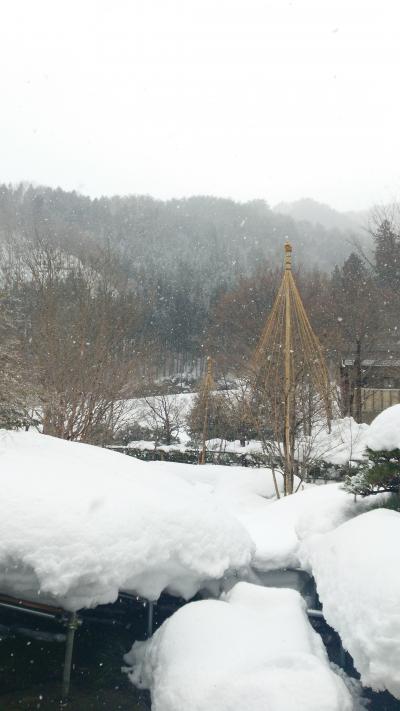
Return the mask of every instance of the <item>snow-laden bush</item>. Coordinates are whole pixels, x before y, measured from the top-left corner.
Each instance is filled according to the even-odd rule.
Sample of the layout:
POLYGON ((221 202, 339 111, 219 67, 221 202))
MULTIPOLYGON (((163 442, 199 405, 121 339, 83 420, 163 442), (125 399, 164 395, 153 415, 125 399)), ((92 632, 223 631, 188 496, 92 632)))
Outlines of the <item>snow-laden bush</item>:
POLYGON ((351 492, 363 496, 372 495, 387 492, 396 494, 400 493, 400 405, 395 405, 381 412, 371 424, 366 439, 366 452, 367 460, 353 476, 348 476, 345 481, 345 489, 351 492))

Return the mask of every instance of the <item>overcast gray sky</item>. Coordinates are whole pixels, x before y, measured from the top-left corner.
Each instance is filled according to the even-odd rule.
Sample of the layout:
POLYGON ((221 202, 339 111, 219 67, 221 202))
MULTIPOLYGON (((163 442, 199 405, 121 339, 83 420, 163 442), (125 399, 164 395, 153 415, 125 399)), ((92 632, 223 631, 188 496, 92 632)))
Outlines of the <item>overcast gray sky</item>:
POLYGON ((399 72, 400 0, 111 0, 16 0, 2 3, 0 35, 0 151, 0 182, 28 180, 94 195, 108 194, 147 193, 163 198, 203 193, 243 199, 264 198, 271 204, 310 195, 339 209, 358 209, 400 196, 400 111, 399 72))

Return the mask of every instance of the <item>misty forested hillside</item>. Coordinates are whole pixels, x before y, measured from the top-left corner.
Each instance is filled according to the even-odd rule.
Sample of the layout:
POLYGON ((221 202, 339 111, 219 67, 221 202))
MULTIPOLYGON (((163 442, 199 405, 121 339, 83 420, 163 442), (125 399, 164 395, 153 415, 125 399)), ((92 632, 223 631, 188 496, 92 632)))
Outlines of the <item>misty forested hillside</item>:
POLYGON ((35 234, 59 244, 65 250, 73 253, 85 245, 111 245, 123 258, 126 268, 132 277, 138 277, 145 271, 153 270, 154 275, 173 277, 180 273, 183 264, 206 282, 209 289, 233 282, 237 275, 247 275, 264 263, 280 264, 283 242, 287 237, 293 244, 298 265, 316 266, 328 271, 346 258, 351 251, 351 230, 327 229, 323 226, 305 222, 297 223, 289 216, 272 211, 266 202, 259 200, 241 203, 226 199, 204 196, 170 200, 165 202, 146 196, 134 196, 91 199, 73 192, 21 185, 15 188, 3 185, 0 189, 0 233, 4 241, 35 234))
POLYGON ((368 239, 367 228, 368 228, 369 214, 367 210, 362 211, 340 212, 332 208, 328 205, 314 200, 310 198, 305 198, 292 202, 281 202, 274 206, 274 212, 289 216, 297 222, 308 222, 315 226, 322 226, 329 230, 336 229, 346 233, 351 232, 357 234, 364 243, 368 239))

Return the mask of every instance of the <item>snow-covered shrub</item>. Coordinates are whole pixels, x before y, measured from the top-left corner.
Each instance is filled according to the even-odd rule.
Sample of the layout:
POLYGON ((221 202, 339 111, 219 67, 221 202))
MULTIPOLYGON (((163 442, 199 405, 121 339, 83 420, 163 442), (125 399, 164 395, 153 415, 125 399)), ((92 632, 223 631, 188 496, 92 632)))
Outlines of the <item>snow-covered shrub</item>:
POLYGON ((345 481, 345 488, 349 491, 364 496, 386 492, 397 494, 400 493, 400 405, 395 405, 386 409, 375 418, 371 425, 366 438, 366 451, 367 461, 360 468, 354 476, 348 476, 345 481))

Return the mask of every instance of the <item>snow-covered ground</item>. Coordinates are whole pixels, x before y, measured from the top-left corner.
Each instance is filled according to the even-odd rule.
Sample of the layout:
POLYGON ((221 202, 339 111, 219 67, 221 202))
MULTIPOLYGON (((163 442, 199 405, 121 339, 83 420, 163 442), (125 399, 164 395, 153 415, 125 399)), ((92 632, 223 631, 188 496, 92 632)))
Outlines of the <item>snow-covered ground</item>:
MULTIPOLYGON (((330 432, 325 422, 314 426, 311 436, 300 436, 295 443, 295 457, 300 462, 305 460, 311 462, 324 461, 330 464, 339 465, 345 465, 354 460, 362 460, 364 456, 369 425, 362 423, 358 423, 351 417, 332 419, 330 432)), ((208 440, 207 446, 209 450, 231 452, 237 454, 261 454, 263 450, 262 443, 255 440, 250 440, 242 447, 239 441, 229 441, 218 439, 208 440)))
MULTIPOLYGON (((363 459, 370 425, 356 423, 352 417, 334 418, 331 424, 331 431, 329 432, 326 423, 315 424, 311 436, 300 436, 295 444, 295 450, 297 461, 324 461, 330 464, 339 465, 344 465, 353 460, 363 459)), ((179 443, 168 445, 158 445, 158 449, 166 451, 185 451, 187 442, 190 438, 187 425, 187 419, 195 397, 196 393, 183 393, 165 396, 170 406, 180 412, 179 443)), ((154 414, 151 409, 151 404, 156 404, 156 397, 126 400, 124 407, 123 424, 138 424, 144 427, 154 425, 154 414)), ((249 454, 263 454, 263 447, 261 441, 249 440, 243 447, 238 440, 232 441, 216 438, 208 440, 207 447, 210 451, 234 453, 238 455, 249 454)), ((149 450, 154 449, 155 445, 154 441, 146 440, 131 441, 129 446, 136 449, 149 450)))
POLYGON ((227 570, 244 568, 251 562, 254 546, 246 530, 217 500, 175 475, 172 469, 157 469, 136 459, 93 446, 68 442, 36 433, 0 431, 0 477, 2 494, 0 498, 0 591, 33 600, 39 595, 68 609, 76 609, 116 600, 119 590, 127 590, 155 600, 164 588, 190 598, 205 581, 221 578, 227 570))
POLYGON ((368 435, 369 425, 362 423, 358 423, 351 417, 333 419, 331 423, 331 431, 328 433, 326 425, 318 425, 314 427, 311 437, 306 437, 298 443, 298 457, 301 461, 303 449, 306 456, 313 461, 321 460, 336 465, 345 465, 354 460, 362 460, 364 456, 366 444, 366 438, 368 435))
MULTIPOLYGON (((139 421, 139 424, 146 425, 148 415, 152 413, 150 405, 154 405, 161 396, 151 395, 150 396, 141 398, 132 398, 124 401, 124 418, 126 422, 139 421)), ((176 405, 183 417, 188 415, 192 406, 197 393, 184 393, 168 394, 164 396, 167 401, 170 405, 176 405)))
POLYGON ((339 634, 345 647, 353 658, 355 666, 360 673, 362 683, 376 690, 387 690, 400 700, 400 613, 399 609, 400 591, 400 514, 386 509, 377 509, 359 516, 345 523, 328 534, 309 539, 302 545, 301 556, 303 566, 308 566, 315 577, 326 620, 339 634))
POLYGON ((263 588, 246 583, 239 583, 220 600, 210 600, 191 603, 182 608, 166 621, 148 642, 137 642, 124 660, 132 667, 130 674, 131 680, 138 686, 151 689, 152 711, 240 711, 351 711, 353 707, 352 699, 341 678, 331 670, 320 636, 313 631, 308 621, 303 600, 295 590, 263 588))

